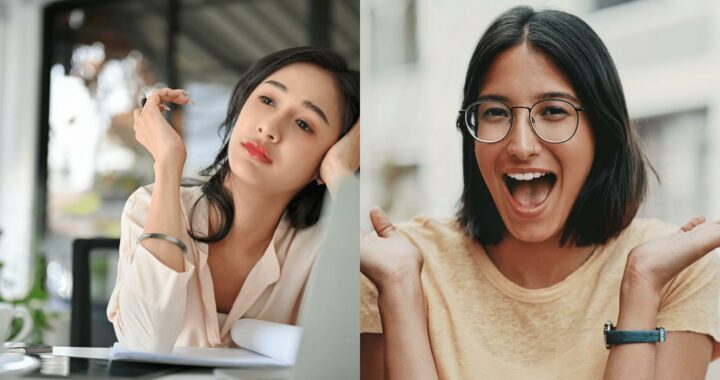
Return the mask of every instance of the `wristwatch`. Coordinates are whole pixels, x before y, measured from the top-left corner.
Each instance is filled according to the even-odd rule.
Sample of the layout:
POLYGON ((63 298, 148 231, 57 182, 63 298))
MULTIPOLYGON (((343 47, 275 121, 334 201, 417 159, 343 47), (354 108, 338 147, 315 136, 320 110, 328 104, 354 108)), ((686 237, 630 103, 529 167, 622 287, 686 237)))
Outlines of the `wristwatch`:
POLYGON ((657 343, 666 341, 666 332, 664 328, 660 327, 653 330, 637 330, 633 331, 629 330, 617 330, 611 321, 606 321, 604 328, 605 347, 608 349, 613 345, 635 343, 657 343))

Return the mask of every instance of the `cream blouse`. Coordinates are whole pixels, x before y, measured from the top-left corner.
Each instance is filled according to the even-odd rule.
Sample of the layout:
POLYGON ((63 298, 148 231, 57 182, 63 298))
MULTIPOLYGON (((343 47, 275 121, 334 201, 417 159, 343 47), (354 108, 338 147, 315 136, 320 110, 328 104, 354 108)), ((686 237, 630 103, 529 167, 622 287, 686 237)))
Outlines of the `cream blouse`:
MULTIPOLYGON (((118 342, 128 349, 168 353, 174 347, 234 347, 229 332, 233 322, 244 317, 289 324, 295 323, 304 286, 319 247, 319 227, 315 226, 299 230, 291 227, 285 216, 281 220, 267 249, 249 273, 225 321, 219 321, 210 269, 207 263, 209 245, 193 240, 186 231, 179 238, 189 247, 185 255, 184 272, 176 272, 163 264, 136 240, 142 234, 151 199, 152 185, 139 188, 130 196, 122 212, 119 258, 117 280, 107 308, 108 320, 113 323, 118 342)), ((198 187, 181 187, 181 212, 185 229, 190 227, 190 211, 199 198, 192 223, 196 233, 207 233, 209 204, 198 187)))

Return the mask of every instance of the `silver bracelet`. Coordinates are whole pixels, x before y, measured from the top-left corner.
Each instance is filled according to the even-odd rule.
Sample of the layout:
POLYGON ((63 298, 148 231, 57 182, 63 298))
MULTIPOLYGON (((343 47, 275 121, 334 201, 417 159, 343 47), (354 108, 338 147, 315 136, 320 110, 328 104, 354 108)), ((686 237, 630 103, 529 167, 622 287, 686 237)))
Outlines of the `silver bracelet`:
POLYGON ((138 244, 143 240, 150 238, 156 238, 164 240, 174 244, 178 246, 181 250, 183 254, 187 253, 187 246, 180 240, 172 236, 166 234, 160 233, 143 233, 138 239, 138 244))

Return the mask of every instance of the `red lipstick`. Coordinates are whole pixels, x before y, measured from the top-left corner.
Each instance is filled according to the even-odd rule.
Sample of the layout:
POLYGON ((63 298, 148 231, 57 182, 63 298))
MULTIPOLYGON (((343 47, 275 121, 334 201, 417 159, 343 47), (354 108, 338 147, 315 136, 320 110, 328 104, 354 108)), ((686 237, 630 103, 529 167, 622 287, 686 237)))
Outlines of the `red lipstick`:
POLYGON ((261 163, 270 164, 273 162, 272 159, 267 151, 262 145, 255 143, 251 141, 241 143, 241 144, 248 154, 253 158, 261 163))

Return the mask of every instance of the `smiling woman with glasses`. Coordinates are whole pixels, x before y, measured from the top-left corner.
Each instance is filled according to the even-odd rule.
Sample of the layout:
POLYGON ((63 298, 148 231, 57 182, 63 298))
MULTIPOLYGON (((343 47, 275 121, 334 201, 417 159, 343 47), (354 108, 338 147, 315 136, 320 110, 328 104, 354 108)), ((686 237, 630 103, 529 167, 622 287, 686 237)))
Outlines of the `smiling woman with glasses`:
POLYGON ((363 378, 426 379, 703 379, 710 360, 720 356, 720 264, 716 255, 706 254, 720 245, 720 221, 707 222, 698 216, 681 227, 635 217, 647 191, 647 162, 630 121, 619 76, 603 43, 590 27, 580 19, 565 12, 516 7, 498 17, 481 38, 470 60, 456 125, 462 136, 464 186, 456 218, 438 219, 421 217, 394 226, 379 208, 369 213, 376 234, 365 234, 361 241, 362 296, 361 365, 363 378))

